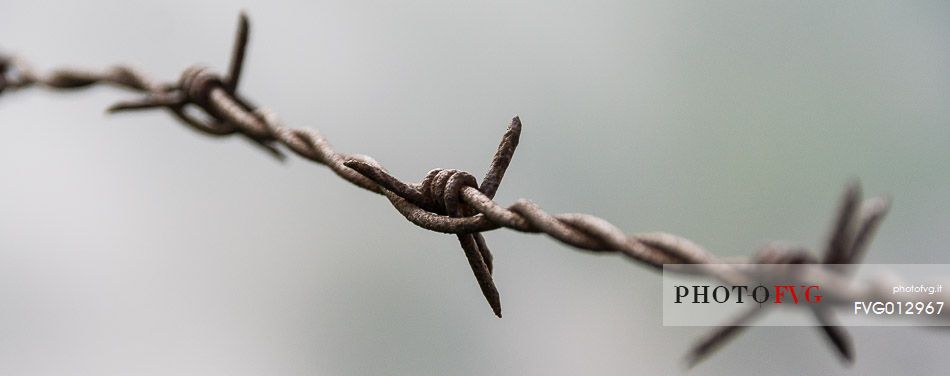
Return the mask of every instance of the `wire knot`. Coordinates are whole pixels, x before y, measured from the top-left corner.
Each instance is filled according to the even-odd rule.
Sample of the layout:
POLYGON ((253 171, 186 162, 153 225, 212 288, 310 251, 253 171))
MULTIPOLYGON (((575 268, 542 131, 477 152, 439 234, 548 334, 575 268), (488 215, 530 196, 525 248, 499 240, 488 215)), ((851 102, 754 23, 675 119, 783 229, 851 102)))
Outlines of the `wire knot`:
POLYGON ((184 71, 177 84, 168 86, 159 91, 154 90, 141 100, 121 102, 110 107, 109 112, 155 108, 167 108, 187 124, 207 134, 219 136, 229 135, 237 132, 245 136, 273 156, 280 160, 285 158, 284 154, 273 145, 280 127, 274 116, 267 116, 267 111, 259 109, 237 93, 237 87, 243 67, 249 31, 249 25, 246 15, 242 14, 240 18, 229 69, 226 76, 219 75, 207 67, 199 65, 191 66, 184 71), (199 107, 212 118, 208 121, 201 120, 186 113, 184 109, 189 104, 199 107))
MULTIPOLYGON (((454 169, 435 169, 430 171, 420 184, 407 184, 389 174, 379 166, 356 160, 348 160, 343 164, 374 182, 387 191, 390 199, 413 205, 418 209, 432 213, 456 218, 474 216, 477 210, 464 203, 463 192, 468 188, 474 188, 480 195, 489 200, 493 198, 510 163, 520 138, 521 120, 516 116, 511 121, 498 147, 483 181, 480 187, 474 176, 467 172, 454 169)), ((493 266, 493 257, 481 233, 469 231, 454 231, 464 252, 481 290, 496 315, 501 318, 501 305, 498 292, 492 280, 493 266)))
POLYGON ((460 200, 463 187, 472 187, 478 190, 478 185, 475 177, 467 172, 454 169, 434 169, 429 172, 418 188, 424 199, 425 209, 435 213, 456 217, 468 216, 475 213, 460 200))
POLYGON ((183 72, 179 82, 179 89, 189 102, 193 103, 209 111, 209 99, 214 88, 221 88, 227 90, 227 86, 224 79, 220 75, 216 74, 208 67, 200 65, 196 65, 188 68, 183 72))

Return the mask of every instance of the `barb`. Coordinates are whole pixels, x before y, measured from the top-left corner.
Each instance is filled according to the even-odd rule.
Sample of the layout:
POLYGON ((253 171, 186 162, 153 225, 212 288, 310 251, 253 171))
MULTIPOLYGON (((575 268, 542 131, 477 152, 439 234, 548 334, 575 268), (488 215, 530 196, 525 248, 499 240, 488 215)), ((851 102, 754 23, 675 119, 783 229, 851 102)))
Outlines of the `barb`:
MULTIPOLYGON (((111 113, 163 109, 188 126, 205 135, 219 137, 239 134, 275 157, 284 159, 284 148, 303 158, 326 166, 343 179, 366 190, 386 196, 397 211, 413 224, 432 231, 456 234, 481 290, 496 315, 501 318, 501 306, 498 292, 492 280, 493 258, 482 233, 503 227, 527 233, 542 233, 573 247, 597 253, 617 253, 639 263, 659 269, 665 264, 720 264, 724 262, 700 246, 680 236, 664 233, 627 234, 606 220, 587 214, 548 214, 533 202, 522 199, 505 208, 493 200, 520 140, 522 124, 518 116, 511 120, 481 184, 468 172, 450 169, 431 170, 420 183, 406 183, 391 175, 370 156, 337 152, 317 130, 283 126, 273 113, 252 104, 237 91, 246 53, 250 26, 246 15, 241 13, 227 77, 221 77, 205 67, 195 66, 186 69, 177 83, 159 84, 132 67, 118 66, 99 72, 61 68, 41 77, 20 59, 0 56, 0 92, 17 90, 32 86, 69 90, 98 84, 114 86, 143 94, 139 99, 117 102, 107 109, 111 113), (192 114, 195 109, 204 113, 204 119, 192 114)), ((889 205, 886 198, 872 198, 859 210, 860 192, 857 182, 852 182, 847 188, 822 259, 823 264, 859 263, 889 205)), ((686 363, 693 365, 712 354, 765 309, 756 308, 726 324, 703 339, 688 355, 686 363)), ((846 362, 853 361, 853 345, 846 331, 836 323, 828 310, 814 310, 814 315, 834 347, 846 362)), ((762 263, 816 263, 819 259, 805 249, 771 245, 761 250, 751 261, 762 263)), ((715 276, 725 282, 740 277, 737 273, 727 271, 715 276)), ((855 296, 867 291, 836 291, 837 296, 855 296)), ((834 274, 847 275, 851 270, 827 269, 834 274)))

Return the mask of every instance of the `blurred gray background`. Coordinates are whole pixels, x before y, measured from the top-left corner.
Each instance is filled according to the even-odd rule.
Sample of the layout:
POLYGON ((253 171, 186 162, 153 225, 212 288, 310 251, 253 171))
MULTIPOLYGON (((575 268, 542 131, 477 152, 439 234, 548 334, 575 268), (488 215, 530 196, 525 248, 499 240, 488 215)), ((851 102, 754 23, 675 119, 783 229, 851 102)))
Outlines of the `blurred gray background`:
MULTIPOLYGON (((452 167, 482 175, 510 117, 520 114, 524 122, 523 142, 496 199, 506 205, 521 197, 533 199, 550 212, 590 212, 631 232, 662 230, 684 235, 722 255, 746 255, 770 240, 784 239, 811 246, 821 245, 844 182, 857 176, 869 194, 888 193, 895 203, 866 259, 874 263, 950 263, 950 200, 945 192, 950 180, 950 4, 943 2, 780 3, 776 2, 414 2, 116 1, 52 2, 5 0, 0 7, 0 48, 26 57, 42 70, 64 65, 95 68, 129 62, 164 80, 176 80, 182 68, 201 61, 224 71, 239 10, 250 12, 253 31, 242 91, 292 125, 319 128, 339 150, 372 155, 399 177, 416 182, 431 168, 452 167)), ((196 135, 161 112, 107 116, 103 108, 130 95, 107 87, 66 94, 34 89, 0 95, 0 375, 71 375, 682 374, 682 357, 705 328, 661 327, 660 273, 617 257, 583 254, 542 236, 496 231, 486 235, 496 255, 496 280, 503 298, 504 320, 493 317, 453 236, 427 232, 406 222, 384 199, 347 184, 326 169, 294 157, 282 165, 238 138, 212 139, 196 135)), ((945 371, 947 334, 916 328, 854 328, 858 363, 842 368, 819 331, 809 328, 752 328, 690 374, 936 374, 945 371)))

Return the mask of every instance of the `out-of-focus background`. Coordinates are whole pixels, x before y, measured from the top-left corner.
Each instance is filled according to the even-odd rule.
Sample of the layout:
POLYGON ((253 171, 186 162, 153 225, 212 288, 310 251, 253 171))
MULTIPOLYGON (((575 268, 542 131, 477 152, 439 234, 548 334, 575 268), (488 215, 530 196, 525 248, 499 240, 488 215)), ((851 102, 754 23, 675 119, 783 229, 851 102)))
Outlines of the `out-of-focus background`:
MULTIPOLYGON (((891 194, 895 203, 867 257, 873 263, 950 263, 950 169, 950 4, 943 2, 688 2, 416 2, 114 1, 52 2, 5 0, 0 7, 0 49, 26 57, 42 70, 64 65, 95 68, 130 62, 164 80, 177 80, 180 70, 199 61, 225 70, 239 10, 248 10, 253 28, 242 91, 292 125, 319 128, 339 150, 372 155, 402 179, 419 180, 430 168, 449 167, 483 174, 508 120, 518 113, 524 121, 523 142, 496 199, 503 204, 530 197, 550 212, 594 212, 630 232, 662 230, 684 235, 722 255, 747 255, 770 240, 785 240, 820 247, 844 183, 860 177, 868 194, 891 194)), ((106 116, 103 109, 130 94, 103 87, 67 93, 30 89, 0 97, 0 375, 38 375, 661 374, 682 373, 685 350, 708 329, 661 326, 660 273, 617 257, 584 254, 541 236, 502 230, 485 234, 497 256, 495 278, 502 296, 504 319, 493 317, 453 236, 427 232, 406 222, 384 199, 347 184, 325 168, 294 158, 281 165, 239 138, 212 139, 194 134, 161 112, 106 116)), ((809 328, 751 328, 691 374, 936 374, 945 372, 947 334, 918 328, 853 328, 858 363, 843 368, 819 331, 809 328)))

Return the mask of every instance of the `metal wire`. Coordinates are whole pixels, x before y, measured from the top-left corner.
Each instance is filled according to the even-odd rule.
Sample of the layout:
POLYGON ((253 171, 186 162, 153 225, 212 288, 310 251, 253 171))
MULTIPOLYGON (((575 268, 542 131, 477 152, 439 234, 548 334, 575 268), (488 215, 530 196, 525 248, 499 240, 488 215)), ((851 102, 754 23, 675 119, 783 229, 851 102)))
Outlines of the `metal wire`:
MULTIPOLYGON (((177 83, 159 84, 136 69, 119 65, 101 72, 61 68, 40 76, 20 59, 0 56, 0 93, 37 85, 53 89, 71 89, 95 85, 110 85, 145 94, 142 98, 117 103, 109 108, 109 113, 163 108, 188 126, 210 136, 240 135, 252 141, 272 156, 283 159, 285 148, 301 157, 327 166, 343 179, 366 190, 386 196, 399 213, 415 225, 432 231, 456 234, 484 296, 497 316, 501 317, 500 297, 492 279, 493 259, 482 233, 502 227, 529 233, 542 233, 578 249, 602 253, 618 253, 636 262, 659 269, 666 264, 721 264, 726 262, 688 239, 664 232, 627 234, 607 221, 592 215, 575 213, 550 215, 530 200, 521 199, 506 208, 492 200, 518 145, 522 126, 519 116, 511 120, 481 184, 469 173, 452 169, 431 170, 420 183, 406 183, 391 175, 370 156, 335 151, 316 129, 284 127, 269 110, 255 106, 237 91, 249 34, 249 22, 242 12, 227 76, 221 77, 205 67, 197 66, 186 69, 177 83), (200 119, 187 111, 194 106, 207 114, 207 119, 200 119)), ((821 262, 825 264, 850 264, 859 262, 889 206, 889 200, 882 197, 871 198, 862 204, 858 183, 848 185, 821 262)), ((700 341, 687 355, 687 364, 694 365, 724 344, 765 310, 757 307, 714 331, 700 341)), ((782 263, 815 264, 819 259, 807 250, 772 244, 750 259, 729 259, 729 263, 782 263)), ((853 344, 845 329, 838 325, 828 310, 814 310, 814 316, 842 359, 850 364, 853 360, 853 344)), ((886 300, 886 294, 870 289, 841 289, 829 295, 852 298, 868 296, 886 300)), ((709 272, 725 282, 742 278, 739 272, 709 272)), ((847 277, 851 270, 824 268, 824 272, 847 277)))

